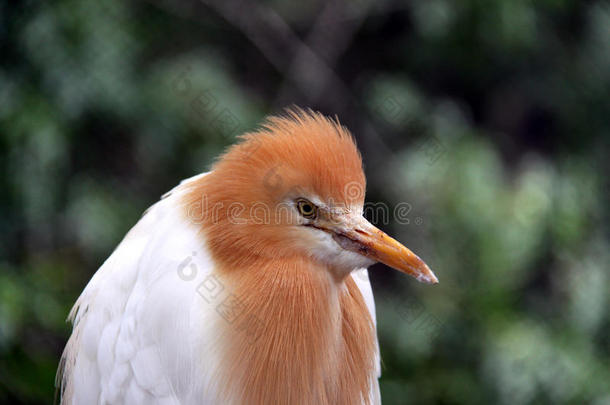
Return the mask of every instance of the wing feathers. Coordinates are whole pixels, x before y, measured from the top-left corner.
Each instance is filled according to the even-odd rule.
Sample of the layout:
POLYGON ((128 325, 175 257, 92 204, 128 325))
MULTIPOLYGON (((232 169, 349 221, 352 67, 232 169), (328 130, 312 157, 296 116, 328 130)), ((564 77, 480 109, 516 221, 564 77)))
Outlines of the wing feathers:
MULTIPOLYGON (((190 225, 180 216, 179 197, 183 186, 178 186, 165 195, 163 199, 149 209, 91 279, 71 311, 69 319, 74 325, 73 332, 64 352, 58 375, 63 404, 123 403, 131 404, 178 403, 171 386, 178 373, 173 371, 192 368, 193 354, 185 336, 177 336, 176 331, 190 329, 190 312, 197 309, 189 308, 196 303, 196 279, 189 283, 181 279, 176 271, 180 263, 195 252, 200 256, 195 260, 199 273, 198 278, 203 279, 211 270, 212 262, 202 249, 196 235, 198 230, 190 225), (161 353, 172 354, 172 359, 162 358, 161 353), (162 319, 169 320, 168 324, 159 323, 162 319), (166 366, 173 361, 174 367, 166 366)), ((200 177, 204 174, 182 181, 182 185, 200 177)), ((185 389, 182 397, 195 396, 185 389)))

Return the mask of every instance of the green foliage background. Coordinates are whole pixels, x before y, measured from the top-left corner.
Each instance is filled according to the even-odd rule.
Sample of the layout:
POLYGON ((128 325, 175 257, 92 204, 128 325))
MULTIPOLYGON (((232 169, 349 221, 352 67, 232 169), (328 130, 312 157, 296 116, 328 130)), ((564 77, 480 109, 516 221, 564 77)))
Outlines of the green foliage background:
POLYGON ((390 218, 388 224, 378 224, 424 257, 442 281, 437 287, 422 286, 377 264, 370 272, 377 299, 379 334, 384 365, 381 387, 384 404, 610 404, 609 232, 610 48, 610 4, 602 1, 548 0, 470 0, 305 2, 123 1, 3 1, 0 15, 0 402, 41 404, 53 401, 55 369, 70 329, 64 318, 87 281, 143 212, 178 181, 207 169, 213 160, 240 133, 254 128, 265 116, 293 103, 337 115, 355 134, 364 157, 368 179, 367 201, 387 202, 391 207, 407 202, 409 224, 390 218))

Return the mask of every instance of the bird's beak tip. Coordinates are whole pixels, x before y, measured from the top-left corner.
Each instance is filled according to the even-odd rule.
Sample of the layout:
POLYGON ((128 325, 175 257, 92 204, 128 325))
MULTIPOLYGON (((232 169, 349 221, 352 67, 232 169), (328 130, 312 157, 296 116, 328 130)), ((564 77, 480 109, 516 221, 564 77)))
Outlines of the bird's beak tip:
POLYGON ((417 271, 414 275, 416 279, 420 282, 427 284, 438 284, 439 280, 434 273, 424 261, 418 258, 419 265, 417 271))
POLYGON ((427 284, 438 284, 439 282, 438 278, 435 275, 432 271, 428 269, 430 271, 427 273, 421 273, 416 276, 416 279, 420 282, 427 284))

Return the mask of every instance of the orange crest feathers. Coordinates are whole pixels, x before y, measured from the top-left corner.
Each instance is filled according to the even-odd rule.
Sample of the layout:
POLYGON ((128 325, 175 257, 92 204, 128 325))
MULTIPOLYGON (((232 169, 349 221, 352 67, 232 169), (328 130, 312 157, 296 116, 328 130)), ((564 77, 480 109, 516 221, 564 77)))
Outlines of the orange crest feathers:
MULTIPOLYGON (((250 181, 256 190, 263 190, 277 197, 293 188, 316 195, 322 199, 349 206, 362 205, 364 198, 365 182, 361 157, 353 138, 349 131, 338 122, 313 111, 295 108, 287 111, 286 115, 268 118, 259 131, 242 135, 240 143, 232 147, 220 159, 213 168, 215 173, 228 177, 229 173, 237 182, 250 181)), ((240 195, 245 191, 242 183, 240 189, 240 195)))

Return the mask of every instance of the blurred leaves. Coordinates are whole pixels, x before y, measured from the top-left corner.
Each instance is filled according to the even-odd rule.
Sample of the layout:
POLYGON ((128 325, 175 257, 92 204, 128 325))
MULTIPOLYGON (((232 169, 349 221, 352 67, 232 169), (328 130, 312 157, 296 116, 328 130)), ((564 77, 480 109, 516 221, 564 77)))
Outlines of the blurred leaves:
MULTIPOLYGON (((469 362, 455 373, 473 373, 479 383, 491 385, 496 393, 487 399, 495 398, 504 403, 584 403, 607 395, 608 351, 595 345, 608 333, 608 298, 610 291, 608 276, 608 240, 604 237, 602 223, 593 221, 601 208, 596 193, 599 176, 586 165, 575 163, 573 158, 553 163, 533 154, 525 154, 510 176, 491 143, 467 134, 447 147, 452 151, 439 164, 430 167, 423 156, 415 151, 406 152, 404 168, 413 197, 426 196, 416 205, 427 204, 427 217, 435 221, 423 236, 428 242, 424 257, 429 257, 441 281, 437 291, 421 293, 435 298, 426 300, 426 308, 443 321, 443 329, 432 346, 437 349, 449 345, 464 352, 469 362), (464 322, 471 327, 456 335, 459 322, 464 322)), ((428 363, 419 371, 429 376, 446 370, 447 364, 443 360, 438 364, 428 363)), ((381 335, 394 336, 397 320, 386 324, 381 319, 381 335)), ((432 343, 427 341, 410 350, 414 354, 432 343)), ((480 403, 483 399, 472 397, 461 403, 480 403)), ((390 341, 387 346, 400 347, 400 343, 390 341)), ((439 402, 441 394, 429 393, 439 402)), ((435 359, 434 354, 425 353, 424 357, 435 359)), ((406 342, 415 339, 411 336, 401 341, 406 342)), ((431 337, 420 334, 420 340, 431 337)), ((409 333, 418 333, 411 326, 409 333)), ((403 353, 398 358, 408 359, 403 353)))

